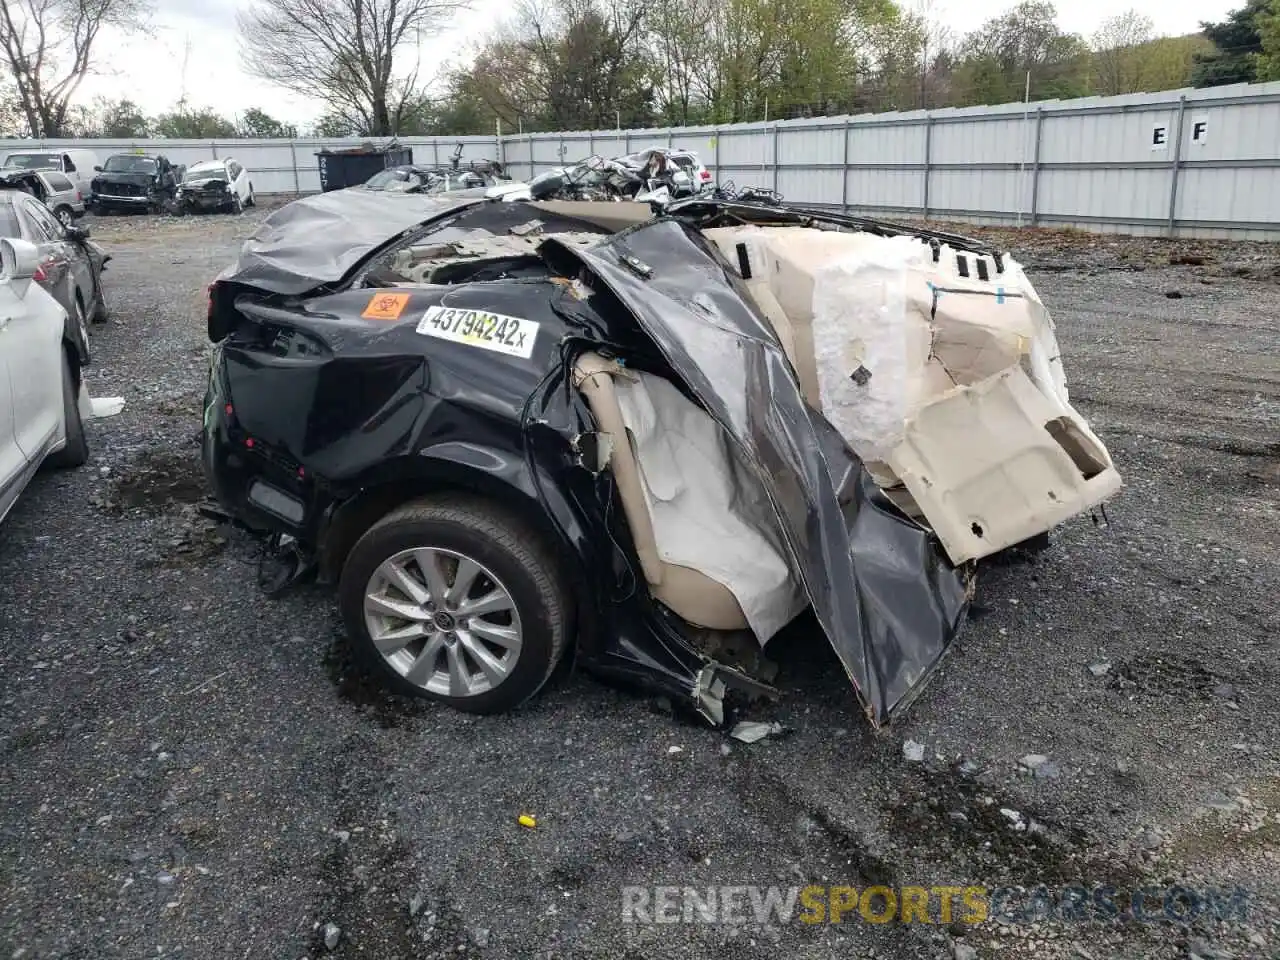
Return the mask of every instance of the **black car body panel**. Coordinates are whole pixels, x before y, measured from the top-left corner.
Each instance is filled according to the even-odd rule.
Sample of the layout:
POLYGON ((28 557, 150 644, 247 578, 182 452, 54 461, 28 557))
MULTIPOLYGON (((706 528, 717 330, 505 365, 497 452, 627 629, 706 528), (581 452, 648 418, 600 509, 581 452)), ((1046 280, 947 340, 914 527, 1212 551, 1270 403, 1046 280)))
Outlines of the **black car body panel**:
POLYGON ((342 280, 350 270, 381 247, 391 244, 397 237, 447 213, 474 205, 479 201, 440 199, 414 195, 396 195, 358 190, 343 190, 306 196, 272 212, 245 242, 236 261, 221 273, 218 279, 270 293, 299 295, 342 280))
POLYGON ((724 428, 766 493, 815 612, 875 726, 887 721, 917 690, 956 636, 966 608, 966 579, 948 564, 930 534, 898 512, 880 493, 833 427, 805 405, 782 347, 719 256, 688 223, 668 217, 641 224, 582 250, 549 238, 539 249, 544 276, 442 285, 397 286, 395 293, 408 296, 393 321, 361 318, 385 292, 358 285, 377 273, 373 261, 408 238, 448 231, 494 235, 552 216, 521 204, 440 204, 411 224, 401 196, 401 219, 379 220, 377 195, 349 191, 300 200, 270 217, 213 289, 209 332, 216 345, 206 400, 204 458, 211 484, 224 506, 253 526, 293 535, 323 555, 348 516, 378 490, 453 485, 487 492, 515 505, 553 541, 570 564, 585 628, 578 654, 589 667, 696 701, 709 664, 676 618, 634 585, 643 582, 607 472, 590 469, 593 417, 566 377, 574 356, 585 350, 605 351, 681 385, 724 428), (524 359, 420 335, 416 324, 426 308, 437 304, 527 317, 541 324, 532 355, 524 359), (267 509, 249 491, 257 480, 271 484, 297 504, 284 512, 267 509), (339 218, 349 228, 342 237, 331 228, 339 218), (565 282, 586 275, 589 287, 565 282))
POLYGON ((126 170, 98 169, 92 181, 90 204, 95 211, 104 212, 115 210, 156 210, 173 201, 182 169, 173 165, 163 156, 135 154, 109 156, 106 164, 107 168, 117 156, 124 156, 133 161, 151 161, 155 166, 147 170, 126 170))

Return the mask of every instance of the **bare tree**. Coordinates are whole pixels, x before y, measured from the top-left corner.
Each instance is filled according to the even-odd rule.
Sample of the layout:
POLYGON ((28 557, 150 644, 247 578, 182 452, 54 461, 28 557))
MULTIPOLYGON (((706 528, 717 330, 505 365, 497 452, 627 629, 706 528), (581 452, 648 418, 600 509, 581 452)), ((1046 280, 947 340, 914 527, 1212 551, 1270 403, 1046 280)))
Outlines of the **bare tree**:
POLYGON ((448 24, 455 14, 467 6, 467 0, 262 0, 255 6, 238 14, 245 67, 250 73, 303 96, 326 98, 333 112, 346 118, 368 135, 385 136, 396 132, 403 113, 417 104, 420 41, 448 24))
POLYGON ((1104 21, 1090 39, 1099 94, 1114 95, 1139 92, 1142 86, 1142 78, 1145 56, 1141 46, 1153 40, 1154 28, 1151 19, 1130 9, 1104 21))
POLYGON ((112 26, 137 30, 150 6, 147 0, 0 0, 0 48, 13 78, 19 106, 31 135, 38 137, 57 137, 65 135, 70 117, 70 102, 84 78, 94 67, 94 47, 103 27, 112 26))

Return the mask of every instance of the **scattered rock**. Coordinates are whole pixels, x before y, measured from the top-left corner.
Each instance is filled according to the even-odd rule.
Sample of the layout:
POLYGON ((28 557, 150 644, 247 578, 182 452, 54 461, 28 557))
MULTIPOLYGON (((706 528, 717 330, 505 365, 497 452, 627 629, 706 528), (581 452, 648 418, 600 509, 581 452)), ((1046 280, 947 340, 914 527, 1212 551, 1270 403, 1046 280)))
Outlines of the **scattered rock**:
POLYGON ((1037 754, 1028 754, 1020 759, 1020 766, 1032 773, 1036 778, 1045 779, 1057 777, 1060 773, 1060 767, 1046 756, 1037 754))
POLYGON ((156 882, 161 885, 171 885, 175 882, 176 878, 173 874, 166 871, 162 871, 155 876, 156 882))
POLYGON ((1012 829, 1016 832, 1022 832, 1026 830, 1027 825, 1023 816, 1020 812, 1009 808, 1000 808, 1000 813, 1010 822, 1012 829))
POLYGON ((1095 677, 1100 677, 1104 676, 1110 671, 1112 666, 1110 662, 1104 661, 1090 664, 1088 668, 1091 674, 1095 677))
POLYGON ((919 762, 923 760, 925 752, 925 744, 909 739, 903 743, 902 751, 904 756, 908 761, 919 762))
POLYGON ((1212 693, 1216 696, 1226 700, 1238 701, 1238 692, 1234 685, 1227 683, 1221 683, 1214 687, 1212 693))
POLYGON ((1215 791, 1208 796, 1205 801, 1205 806, 1210 809, 1226 813, 1237 812, 1240 808, 1240 804, 1235 800, 1220 792, 1215 791))
POLYGON ((332 922, 328 922, 323 926, 322 933, 324 946, 331 951, 337 947, 341 937, 341 930, 339 926, 332 922))
POLYGON ((1192 960, 1234 960, 1234 954, 1228 950, 1213 945, 1201 938, 1192 938, 1188 944, 1188 957, 1192 960))
POLYGON ((1139 845, 1144 849, 1149 850, 1155 850, 1160 848, 1163 844, 1163 839, 1159 834, 1152 830, 1146 830, 1139 836, 1138 841, 1139 845))
POLYGON ((978 956, 978 952, 976 948, 968 944, 956 943, 953 946, 953 952, 954 960, 977 960, 978 956))
POLYGON ((410 899, 408 905, 408 911, 411 918, 416 917, 421 910, 424 903, 424 898, 419 894, 415 894, 410 899))

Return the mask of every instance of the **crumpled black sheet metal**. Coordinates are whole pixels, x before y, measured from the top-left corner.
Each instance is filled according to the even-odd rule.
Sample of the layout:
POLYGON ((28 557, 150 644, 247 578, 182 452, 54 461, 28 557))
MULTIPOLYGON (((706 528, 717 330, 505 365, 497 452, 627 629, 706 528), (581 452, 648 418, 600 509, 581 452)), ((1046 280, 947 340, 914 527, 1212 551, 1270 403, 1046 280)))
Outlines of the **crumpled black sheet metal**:
POLYGON ((820 623, 852 681, 871 722, 879 727, 913 696, 956 636, 965 612, 966 592, 962 575, 951 567, 929 534, 896 511, 878 491, 856 457, 828 422, 804 403, 796 376, 778 340, 751 304, 743 285, 695 229, 667 218, 634 228, 587 250, 571 250, 550 239, 543 248, 554 261, 575 256, 632 310, 674 369, 741 448, 775 508, 788 548, 820 623), (642 266, 627 266, 622 257, 635 258, 642 266))
POLYGON ((305 196, 271 213, 244 243, 236 261, 218 277, 270 293, 297 295, 342 279, 368 252, 389 242, 400 233, 436 217, 482 202, 475 199, 440 198, 413 194, 398 194, 350 189, 305 196))

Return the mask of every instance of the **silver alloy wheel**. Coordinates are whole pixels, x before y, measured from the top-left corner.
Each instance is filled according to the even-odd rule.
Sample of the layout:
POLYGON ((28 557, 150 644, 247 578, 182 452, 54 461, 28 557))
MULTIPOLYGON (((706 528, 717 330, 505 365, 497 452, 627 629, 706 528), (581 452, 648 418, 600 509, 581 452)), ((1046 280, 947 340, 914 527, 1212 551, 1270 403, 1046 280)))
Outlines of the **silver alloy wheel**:
POLYGON ((364 619, 370 638, 390 666, 411 683, 437 695, 459 698, 484 694, 505 681, 517 664, 523 643, 519 613, 509 591, 492 572, 467 556, 441 548, 417 548, 402 551, 386 559, 373 573, 365 589, 364 619))
POLYGON ((64 207, 59 209, 56 215, 58 219, 64 227, 70 227, 74 225, 74 217, 70 209, 64 207))

